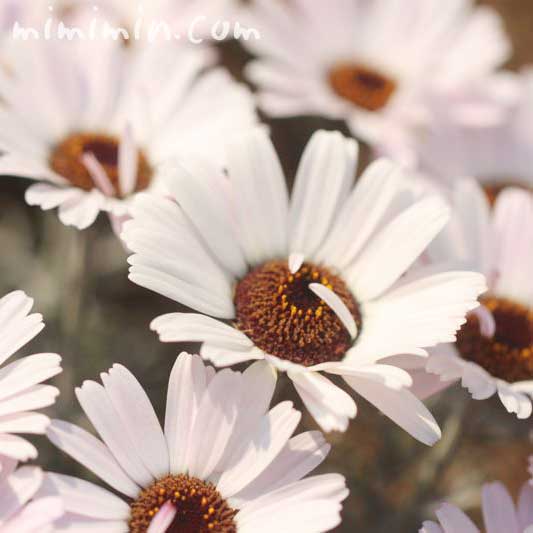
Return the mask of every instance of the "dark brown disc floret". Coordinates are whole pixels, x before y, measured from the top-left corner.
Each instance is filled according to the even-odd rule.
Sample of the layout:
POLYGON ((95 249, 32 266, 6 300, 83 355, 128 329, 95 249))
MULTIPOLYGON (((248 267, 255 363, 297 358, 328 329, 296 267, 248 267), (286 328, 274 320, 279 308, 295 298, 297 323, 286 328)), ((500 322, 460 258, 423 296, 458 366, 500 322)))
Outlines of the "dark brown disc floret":
POLYGON ((342 279, 327 268, 305 262, 294 275, 290 272, 286 261, 277 260, 266 263, 254 269, 237 284, 235 296, 236 316, 236 326, 248 336, 256 345, 267 353, 292 362, 307 366, 332 361, 341 361, 353 342, 348 332, 338 317, 308 286, 312 283, 321 283, 334 292, 345 304, 355 320, 359 332, 361 328, 361 314, 357 302, 342 279))

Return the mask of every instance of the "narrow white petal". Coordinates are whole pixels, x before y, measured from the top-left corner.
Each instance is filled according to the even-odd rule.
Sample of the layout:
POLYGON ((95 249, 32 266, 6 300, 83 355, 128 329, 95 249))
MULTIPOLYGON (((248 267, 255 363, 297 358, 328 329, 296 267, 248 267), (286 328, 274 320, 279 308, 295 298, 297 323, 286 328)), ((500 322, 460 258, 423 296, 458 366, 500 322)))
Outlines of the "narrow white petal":
POLYGON ((441 437, 440 428, 431 414, 421 401, 416 398, 408 389, 397 390, 375 382, 374 380, 351 376, 344 376, 346 381, 352 388, 380 410, 387 416, 415 438, 426 445, 434 445, 441 437))
POLYGON ((171 525, 177 513, 177 507, 168 500, 161 508, 154 517, 151 521, 147 533, 165 533, 170 525, 171 525))
POLYGON ((291 253, 289 256, 288 265, 289 263, 289 269, 292 275, 298 272, 302 265, 305 259, 305 258, 304 254, 300 253, 291 253))
POLYGON ((319 373, 310 371, 308 372, 289 372, 288 376, 292 380, 297 391, 310 413, 315 419, 323 431, 327 432, 334 431, 346 431, 350 419, 355 417, 357 412, 356 405, 352 397, 319 373))
POLYGON ((349 270, 347 276, 347 280, 357 298, 361 301, 367 301, 378 297, 392 285, 413 263, 441 230, 449 220, 449 210, 440 198, 435 197, 422 200, 407 209, 388 224, 369 244, 349 270))
POLYGON ((59 494, 63 499, 66 511, 84 516, 89 516, 95 519, 108 520, 128 520, 131 510, 128 504, 110 492, 92 483, 74 477, 58 474, 46 473, 44 482, 38 494, 48 495, 59 494))
POLYGON ((168 387, 165 420, 165 435, 167 440, 170 462, 170 473, 177 474, 187 472, 189 453, 193 444, 191 438, 194 422, 199 404, 204 394, 206 386, 206 374, 204 364, 200 357, 181 353, 175 363, 170 376, 168 387))
POLYGON ((460 509, 452 505, 445 503, 435 512, 445 532, 455 532, 455 531, 463 533, 480 533, 478 528, 473 523, 460 509))
POLYGON ((93 153, 89 152, 82 155, 81 160, 93 180, 95 185, 107 196, 114 196, 116 192, 105 170, 99 161, 93 153))
POLYGON ((148 486, 153 482, 154 478, 142 461, 137 452, 128 431, 111 401, 103 386, 95 382, 85 381, 82 386, 76 389, 76 395, 82 408, 96 430, 113 455, 124 470, 139 486, 148 486))
POLYGON ((138 168, 138 153, 133 136, 133 132, 131 124, 127 123, 122 134, 118 155, 119 185, 122 196, 127 196, 133 193, 136 187, 138 168))
POLYGON ((189 313, 171 313, 159 317, 152 321, 150 328, 158 333, 159 337, 162 342, 205 342, 229 350, 237 350, 242 351, 253 347, 253 342, 245 335, 235 328, 220 321, 204 315, 189 313))
POLYGON ((239 237, 241 246, 249 264, 256 264, 272 258, 286 255, 287 249, 288 194, 280 162, 271 141, 263 130, 256 129, 228 147, 228 169, 234 202, 233 208, 239 229, 239 237))
POLYGON ((245 502, 251 502, 262 495, 302 479, 324 461, 331 447, 320 432, 313 431, 300 434, 290 439, 282 451, 272 462, 269 467, 242 491, 232 497, 232 501, 237 503, 240 509, 245 502))
POLYGON ((139 492, 139 488, 127 475, 115 459, 107 447, 99 440, 81 428, 65 422, 54 420, 48 429, 47 435, 53 444, 91 471, 116 490, 130 497, 135 498, 139 492))
POLYGON ((523 533, 523 530, 519 526, 514 504, 509 493, 503 484, 499 482, 489 483, 484 485, 482 491, 482 507, 485 526, 487 533, 500 533, 504 531, 507 533, 523 533))
POLYGON ((358 145, 354 140, 345 138, 338 132, 319 131, 315 133, 307 145, 299 165, 291 201, 289 221, 290 231, 289 247, 302 253, 311 258, 328 234, 340 206, 344 200, 351 184, 354 180, 358 154, 358 145))
POLYGON ((105 388, 129 435, 142 461, 156 479, 163 477, 169 473, 169 464, 167 443, 156 414, 144 390, 135 377, 124 366, 116 364, 109 370, 108 375, 103 374, 102 378, 105 388))
POLYGON ((217 484, 217 488, 222 495, 227 498, 240 491, 261 474, 282 450, 290 438, 301 418, 301 414, 292 408, 292 402, 282 402, 274 407, 270 412, 261 419, 253 434, 249 436, 249 445, 247 449, 222 475, 217 484))
POLYGON ((353 317, 350 311, 346 305, 338 295, 324 285, 317 283, 311 283, 309 286, 310 290, 316 294, 320 298, 332 309, 349 333, 351 338, 354 339, 357 335, 357 326, 353 317))
POLYGON ((208 478, 217 468, 223 457, 232 436, 233 429, 237 419, 237 407, 241 398, 242 382, 242 375, 229 369, 224 369, 214 376, 207 387, 197 411, 191 436, 191 448, 188 463, 188 472, 193 476, 203 479, 208 478))
POLYGON ((38 467, 23 466, 11 474, 3 483, 1 489, 2 497, 0 500, 0 522, 6 521, 24 506, 35 494, 41 485, 43 478, 43 473, 38 467))

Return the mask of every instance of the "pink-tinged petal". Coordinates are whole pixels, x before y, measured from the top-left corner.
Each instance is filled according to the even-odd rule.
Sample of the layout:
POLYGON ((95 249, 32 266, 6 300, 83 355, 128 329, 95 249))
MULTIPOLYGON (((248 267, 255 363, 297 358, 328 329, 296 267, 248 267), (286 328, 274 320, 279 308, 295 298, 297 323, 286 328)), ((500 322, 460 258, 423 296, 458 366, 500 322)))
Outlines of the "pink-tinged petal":
POLYGON ((437 510, 436 514, 443 528, 445 533, 480 533, 478 528, 474 524, 460 509, 452 505, 445 503, 437 510))
POLYGON ((92 153, 84 153, 81 159, 96 186, 107 196, 114 196, 116 192, 105 170, 95 155, 92 153))
POLYGON ((148 529, 146 533, 165 533, 167 529, 172 523, 177 513, 177 507, 168 500, 161 508, 159 512, 155 516, 152 520, 148 529))
POLYGON ((133 136, 132 125, 128 123, 124 129, 119 147, 118 156, 119 180, 120 191, 124 197, 133 193, 136 187, 138 167, 138 153, 133 136))
POLYGON ((511 497, 509 493, 502 483, 495 482, 484 485, 482 491, 482 507, 485 526, 487 533, 501 533, 504 531, 507 533, 522 533, 522 529, 519 527, 515 507, 511 497))
POLYGON ((472 312, 477 318, 479 322, 481 335, 487 338, 491 338, 494 336, 496 329, 496 323, 493 315, 489 309, 485 305, 481 305, 472 311, 472 312))

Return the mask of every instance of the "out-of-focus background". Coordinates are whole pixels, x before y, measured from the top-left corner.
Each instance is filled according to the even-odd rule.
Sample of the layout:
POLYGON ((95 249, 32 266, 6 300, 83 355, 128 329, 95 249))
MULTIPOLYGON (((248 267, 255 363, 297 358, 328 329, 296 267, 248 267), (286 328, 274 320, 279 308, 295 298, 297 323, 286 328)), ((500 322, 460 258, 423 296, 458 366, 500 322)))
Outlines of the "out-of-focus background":
MULTIPOLYGON (((162 416, 164 410, 167 377, 181 347, 160 343, 148 326, 153 317, 178 308, 166 299, 130 283, 127 278, 126 253, 110 230, 108 221, 103 215, 94 227, 82 232, 60 225, 55 212, 42 213, 39 209, 26 206, 23 197, 28 183, 21 179, 0 177, 0 296, 17 287, 36 298, 34 310, 43 313, 47 327, 22 353, 57 352, 63 356, 64 373, 54 381, 63 392, 50 414, 83 425, 87 425, 72 391, 85 379, 96 379, 115 362, 124 363, 140 379, 162 416)), ((443 440, 431 450, 416 442, 362 399, 358 399, 359 414, 346 433, 328 435, 334 449, 320 471, 339 471, 346 476, 351 493, 345 504, 343 524, 335 531, 395 532, 406 533, 417 531, 423 520, 432 517, 434 505, 444 498, 459 505, 480 523, 479 501, 481 483, 501 479, 515 495, 526 478, 526 459, 532 448, 530 436, 531 422, 518 421, 506 413, 498 400, 479 402, 469 401, 465 392, 456 386, 430 401, 430 407, 443 428, 443 440)), ((267 121, 290 182, 304 146, 313 131, 320 127, 344 129, 343 125, 313 117, 267 121)), ((533 10, 529 0, 483 0, 502 14, 516 52, 508 67, 516 69, 533 62, 533 10)), ((74 474, 83 472, 74 462, 57 451, 43 438, 34 438, 41 450, 39 461, 46 469, 74 474)), ((220 45, 222 61, 238 79, 247 57, 236 41, 220 45)), ((275 401, 289 398, 299 405, 295 395, 281 377, 275 401)), ((310 417, 304 417, 300 430, 316 428, 310 417)))

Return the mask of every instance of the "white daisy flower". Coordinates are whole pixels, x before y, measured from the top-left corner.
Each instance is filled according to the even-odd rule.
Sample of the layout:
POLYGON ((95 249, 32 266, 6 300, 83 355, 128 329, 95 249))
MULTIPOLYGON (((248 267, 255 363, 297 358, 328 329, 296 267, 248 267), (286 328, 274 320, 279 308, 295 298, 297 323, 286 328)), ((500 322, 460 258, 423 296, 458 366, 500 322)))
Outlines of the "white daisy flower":
POLYGON ((532 411, 533 381, 533 284, 530 279, 533 266, 533 196, 529 193, 512 187, 501 192, 492 211, 483 191, 474 180, 463 180, 456 185, 452 202, 454 211, 451 223, 429 248, 429 254, 434 263, 462 265, 483 272, 488 280, 489 290, 481 299, 481 306, 472 313, 458 335, 456 343, 445 345, 433 350, 427 363, 427 370, 446 382, 460 379, 475 400, 487 399, 497 392, 506 409, 521 418, 528 418, 532 411))
POLYGON ((492 201, 501 190, 507 186, 516 186, 533 189, 533 70, 526 70, 517 77, 520 96, 516 103, 506 114, 504 120, 497 118, 491 126, 478 127, 462 124, 452 119, 441 116, 431 126, 418 147, 421 169, 450 188, 456 180, 465 177, 475 178, 485 189, 492 201))
MULTIPOLYGON (((20 461, 37 458, 37 448, 17 434, 43 434, 49 423, 48 417, 33 411, 52 405, 59 392, 55 387, 42 383, 61 372, 60 362, 61 358, 56 354, 36 354, 15 360, 0 369, 0 460, 7 457, 20 461)), ((2 365, 18 350, 35 337, 44 327, 41 314, 29 314, 34 302, 21 291, 14 291, 0 299, 0 364, 2 365)))
POLYGON ((323 532, 333 528, 340 523, 341 502, 348 494, 342 475, 329 474, 303 478, 325 459, 330 447, 319 432, 308 432, 292 437, 302 415, 288 402, 283 402, 268 410, 276 382, 275 375, 267 364, 260 362, 250 366, 243 374, 226 369, 216 373, 212 367, 205 367, 200 357, 182 353, 178 358, 169 379, 164 431, 143 388, 126 368, 117 364, 101 376, 103 385, 87 380, 76 392, 80 405, 101 437, 101 441, 80 428, 61 421, 54 421, 47 434, 53 443, 90 470, 124 497, 119 497, 91 483, 67 476, 48 474, 46 494, 61 494, 67 513, 57 525, 57 531, 75 531, 149 533, 188 531, 202 533, 323 532))
POLYGON ((131 280, 209 316, 179 312, 159 317, 151 324, 164 342, 203 341, 201 354, 219 367, 261 358, 289 376, 306 406, 324 431, 344 430, 357 411, 354 399, 320 372, 340 375, 354 389, 422 442, 433 444, 441 434, 429 411, 409 391, 411 380, 406 372, 386 363, 385 358, 403 353, 426 354, 424 347, 454 340, 466 312, 476 306, 476 297, 486 288, 482 275, 457 271, 404 283, 399 279, 448 221, 448 209, 439 198, 428 198, 404 210, 401 170, 384 159, 371 164, 351 192, 357 164, 357 143, 336 132, 316 132, 302 157, 290 202, 282 170, 271 142, 263 131, 255 131, 228 147, 228 178, 207 164, 190 162, 189 170, 177 167, 166 183, 172 199, 144 195, 132 208, 133 219, 126 224, 122 237, 135 254, 129 259, 131 280))
MULTIPOLYGON (((497 482, 484 484, 482 491, 482 508, 485 530, 489 533, 533 533, 533 487, 526 482, 521 489, 516 507, 504 484, 497 482)), ((419 533, 480 533, 480 531, 465 513, 455 506, 445 502, 436 512, 439 523, 428 521, 424 522, 423 526, 419 533)))
POLYGON ((6 105, 0 112, 0 149, 7 154, 0 158, 0 173, 31 178, 40 182, 27 189, 27 203, 47 209, 58 207, 61 222, 82 229, 91 225, 101 210, 118 217, 126 217, 131 199, 138 191, 157 189, 160 175, 159 164, 177 152, 183 156, 192 153, 208 153, 217 160, 223 160, 222 140, 256 123, 253 99, 248 89, 236 83, 223 68, 204 71, 213 61, 212 51, 204 49, 154 45, 127 56, 123 46, 116 42, 77 44, 39 41, 13 44, 9 58, 15 72, 2 75, 0 95, 6 105), (39 87, 39 98, 35 93, 35 87, 39 87))
POLYGON ((488 7, 474 7, 472 0, 455 0, 444 3, 438 0, 414 0, 406 3, 402 0, 340 0, 322 3, 299 0, 288 3, 281 0, 256 0, 244 21, 261 32, 261 39, 242 42, 259 58, 247 68, 248 78, 258 86, 261 107, 271 116, 280 117, 308 114, 317 114, 346 121, 354 135, 382 149, 397 151, 398 146, 407 148, 415 131, 429 123, 432 98, 447 96, 445 102, 448 108, 457 100, 464 111, 466 105, 462 93, 473 85, 482 84, 488 93, 494 93, 493 84, 500 85, 492 77, 493 72, 510 57, 511 48, 498 15, 488 7))
POLYGON ((0 465, 0 533, 50 533, 54 531, 53 524, 63 513, 63 506, 60 497, 39 497, 38 492, 42 485, 44 478, 44 474, 39 468, 31 466, 24 466, 17 469, 17 462, 11 459, 3 458, 0 465))

